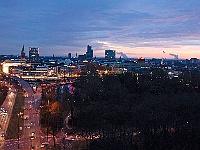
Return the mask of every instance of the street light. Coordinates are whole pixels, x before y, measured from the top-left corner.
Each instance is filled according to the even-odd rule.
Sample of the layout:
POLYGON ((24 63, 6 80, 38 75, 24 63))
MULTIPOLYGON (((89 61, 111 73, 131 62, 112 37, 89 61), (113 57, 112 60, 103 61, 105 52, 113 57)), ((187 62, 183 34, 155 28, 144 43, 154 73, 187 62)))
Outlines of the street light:
POLYGON ((20 149, 19 140, 19 117, 24 113, 19 112, 21 113, 16 114, 18 115, 18 149, 20 149))
POLYGON ((18 114, 18 149, 20 149, 19 146, 19 118, 20 114, 18 112, 17 116, 18 114))

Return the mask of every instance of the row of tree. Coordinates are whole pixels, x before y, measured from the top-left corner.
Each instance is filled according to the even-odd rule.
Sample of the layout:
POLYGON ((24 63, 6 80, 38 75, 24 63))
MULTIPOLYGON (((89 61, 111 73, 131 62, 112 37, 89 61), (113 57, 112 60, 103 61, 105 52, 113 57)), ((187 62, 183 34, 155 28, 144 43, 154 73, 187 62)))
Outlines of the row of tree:
MULTIPOLYGON (((46 129, 46 134, 52 134, 53 136, 54 142, 54 146, 56 146, 55 139, 55 135, 60 132, 60 131, 64 126, 64 120, 68 113, 69 113, 70 109, 68 102, 64 100, 65 101, 61 101, 59 96, 60 96, 58 92, 60 87, 60 85, 58 84, 56 85, 47 85, 43 87, 42 88, 42 96, 40 114, 40 119, 41 127, 45 129, 46 129)), ((65 93, 68 93, 66 90, 65 93)), ((66 99, 65 95, 64 98, 66 99)))

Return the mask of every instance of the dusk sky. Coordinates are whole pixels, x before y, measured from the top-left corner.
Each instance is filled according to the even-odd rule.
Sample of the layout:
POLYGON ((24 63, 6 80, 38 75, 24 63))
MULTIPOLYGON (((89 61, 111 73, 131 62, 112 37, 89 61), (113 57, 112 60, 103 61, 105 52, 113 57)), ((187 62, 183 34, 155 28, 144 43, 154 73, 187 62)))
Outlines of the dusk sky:
POLYGON ((194 57, 200 59, 200 0, 0 0, 0 55, 7 54, 12 54, 16 55, 20 54, 21 49, 24 44, 26 55, 28 55, 28 47, 40 47, 40 55, 57 56, 66 56, 70 51, 74 57, 76 53, 81 54, 85 54, 87 45, 91 45, 94 51, 94 56, 99 57, 104 56, 104 49, 116 50, 118 53, 123 52, 127 57, 163 58, 173 58, 170 54, 175 54, 184 59, 194 57))

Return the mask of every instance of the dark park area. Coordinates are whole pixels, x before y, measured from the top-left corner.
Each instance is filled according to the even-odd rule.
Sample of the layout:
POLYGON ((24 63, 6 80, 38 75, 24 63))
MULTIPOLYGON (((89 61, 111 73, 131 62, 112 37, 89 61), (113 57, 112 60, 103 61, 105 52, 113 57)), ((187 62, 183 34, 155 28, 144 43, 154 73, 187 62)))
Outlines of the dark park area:
POLYGON ((48 127, 49 131, 55 134, 58 128, 64 128, 63 121, 69 112, 71 112, 71 118, 68 123, 71 129, 66 129, 66 131, 74 132, 77 135, 85 139, 86 145, 84 149, 97 150, 181 150, 185 149, 198 150, 200 146, 199 142, 200 138, 200 100, 199 102, 200 92, 199 86, 200 80, 200 76, 199 72, 193 71, 186 71, 178 78, 169 78, 167 74, 162 69, 156 68, 145 74, 127 72, 127 73, 119 75, 106 75, 100 76, 92 74, 80 77, 77 81, 73 83, 74 88, 74 92, 70 94, 69 89, 63 90, 62 94, 58 94, 59 88, 55 86, 46 87, 43 91, 43 106, 41 113, 41 122, 44 127, 48 127))

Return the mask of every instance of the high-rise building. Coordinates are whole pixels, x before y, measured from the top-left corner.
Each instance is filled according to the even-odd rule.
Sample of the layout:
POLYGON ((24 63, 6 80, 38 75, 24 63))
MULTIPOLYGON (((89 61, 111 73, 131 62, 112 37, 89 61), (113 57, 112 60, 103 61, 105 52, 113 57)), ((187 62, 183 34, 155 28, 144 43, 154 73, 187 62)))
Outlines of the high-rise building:
POLYGON ((39 48, 33 48, 29 47, 29 61, 32 62, 38 62, 39 60, 39 48))
POLYGON ((92 60, 93 56, 93 53, 92 46, 89 46, 88 44, 87 49, 86 56, 86 60, 92 60))
POLYGON ((115 50, 105 50, 105 59, 109 61, 111 61, 115 60, 115 50))
POLYGON ((25 55, 24 48, 24 44, 21 51, 21 59, 24 60, 25 60, 25 55))
POLYGON ((68 59, 71 59, 71 53, 68 53, 68 59))

